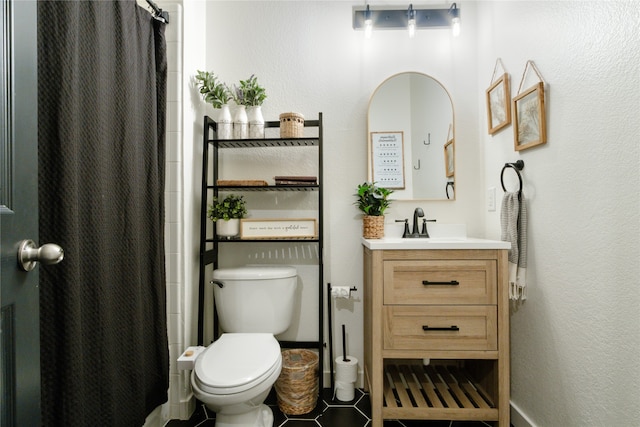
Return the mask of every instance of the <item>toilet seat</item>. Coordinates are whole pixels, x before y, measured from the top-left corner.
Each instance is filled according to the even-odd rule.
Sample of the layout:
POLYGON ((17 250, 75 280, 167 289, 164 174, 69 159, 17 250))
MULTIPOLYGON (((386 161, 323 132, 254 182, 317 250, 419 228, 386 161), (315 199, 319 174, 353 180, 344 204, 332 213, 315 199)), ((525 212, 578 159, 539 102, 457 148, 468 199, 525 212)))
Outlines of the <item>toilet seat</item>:
POLYGON ((243 392, 256 386, 271 376, 274 372, 281 369, 282 359, 279 343, 272 334, 258 333, 225 333, 200 355, 196 361, 194 372, 194 378, 199 388, 206 393, 221 395, 225 395, 243 392))

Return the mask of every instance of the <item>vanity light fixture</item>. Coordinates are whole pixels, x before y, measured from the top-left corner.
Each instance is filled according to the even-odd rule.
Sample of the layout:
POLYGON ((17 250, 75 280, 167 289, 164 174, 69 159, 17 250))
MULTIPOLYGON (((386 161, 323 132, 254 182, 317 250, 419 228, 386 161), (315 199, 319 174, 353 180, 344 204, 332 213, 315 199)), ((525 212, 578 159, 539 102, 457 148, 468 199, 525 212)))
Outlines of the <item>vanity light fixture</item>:
POLYGON ((367 3, 366 8, 353 8, 353 20, 352 25, 355 30, 364 30, 368 38, 370 30, 400 29, 409 31, 411 38, 416 30, 435 28, 453 28, 455 34, 459 32, 460 20, 460 9, 455 2, 449 8, 441 9, 426 9, 414 8, 411 3, 407 9, 403 9, 371 8, 367 3))

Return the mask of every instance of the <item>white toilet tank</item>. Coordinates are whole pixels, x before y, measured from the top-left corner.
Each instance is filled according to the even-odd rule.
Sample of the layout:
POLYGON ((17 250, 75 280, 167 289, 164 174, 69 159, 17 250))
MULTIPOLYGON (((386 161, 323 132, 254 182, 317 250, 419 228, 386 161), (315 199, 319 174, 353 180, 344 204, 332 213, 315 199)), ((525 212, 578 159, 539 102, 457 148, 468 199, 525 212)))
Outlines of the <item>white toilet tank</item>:
POLYGON ((253 333, 262 332, 277 335, 287 330, 290 326, 293 313, 295 288, 297 284, 297 270, 292 266, 253 265, 236 268, 224 268, 214 270, 213 274, 215 303, 217 310, 221 329, 225 332, 246 333, 253 333))

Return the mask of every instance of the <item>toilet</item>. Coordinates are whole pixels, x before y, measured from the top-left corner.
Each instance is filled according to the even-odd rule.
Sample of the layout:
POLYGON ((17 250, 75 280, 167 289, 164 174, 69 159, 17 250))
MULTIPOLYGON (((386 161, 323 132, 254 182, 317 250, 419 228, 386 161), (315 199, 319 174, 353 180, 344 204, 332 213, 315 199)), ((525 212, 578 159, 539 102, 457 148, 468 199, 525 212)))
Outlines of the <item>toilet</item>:
POLYGON ((191 382, 194 396, 216 413, 216 427, 273 427, 273 411, 263 403, 281 372, 282 358, 279 344, 274 336, 288 330, 293 314, 295 289, 297 282, 297 270, 291 266, 254 265, 235 268, 216 269, 213 273, 214 295, 222 335, 199 355, 191 375, 191 382))

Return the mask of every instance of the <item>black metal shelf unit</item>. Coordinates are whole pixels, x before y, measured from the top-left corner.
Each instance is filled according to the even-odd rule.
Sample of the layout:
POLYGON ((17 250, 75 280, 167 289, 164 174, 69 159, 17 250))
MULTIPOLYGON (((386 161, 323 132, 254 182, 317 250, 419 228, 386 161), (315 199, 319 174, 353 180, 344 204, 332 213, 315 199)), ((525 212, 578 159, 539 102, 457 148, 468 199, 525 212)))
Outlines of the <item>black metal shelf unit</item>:
MULTIPOLYGON (((317 136, 296 138, 278 138, 217 140, 217 123, 206 115, 204 118, 202 156, 202 178, 200 224, 200 263, 198 298, 198 345, 204 345, 204 320, 205 270, 207 266, 212 264, 214 269, 218 268, 218 257, 220 245, 249 243, 253 242, 281 244, 294 242, 313 243, 318 245, 318 341, 280 341, 281 348, 302 348, 317 349, 319 356, 319 393, 323 388, 323 340, 324 334, 323 303, 324 299, 323 284, 323 227, 322 150, 323 136, 322 113, 319 113, 317 120, 305 120, 304 127, 317 128, 317 136), (207 206, 211 197, 218 197, 219 192, 276 192, 291 191, 316 192, 318 199, 318 236, 314 238, 286 239, 227 239, 215 237, 215 226, 207 232, 207 206), (285 149, 293 147, 317 147, 317 174, 318 184, 246 186, 240 185, 217 185, 220 158, 219 151, 229 148, 254 148, 257 147, 273 147, 277 149, 285 149), (213 173, 209 174, 210 166, 213 166, 213 173)), ((280 121, 266 121, 265 128, 279 128, 280 121)), ((214 309, 214 323, 218 321, 214 309)))

